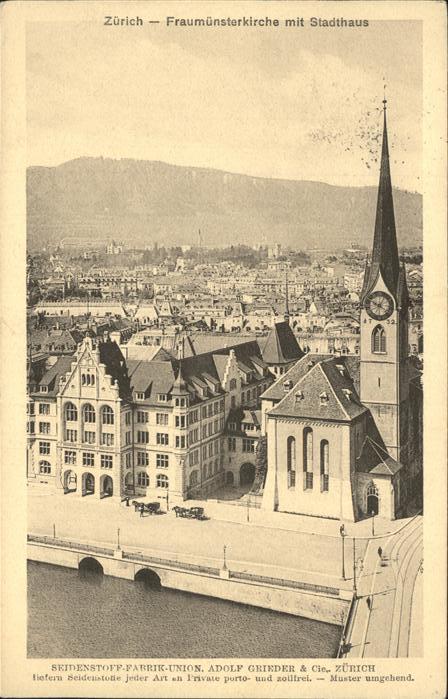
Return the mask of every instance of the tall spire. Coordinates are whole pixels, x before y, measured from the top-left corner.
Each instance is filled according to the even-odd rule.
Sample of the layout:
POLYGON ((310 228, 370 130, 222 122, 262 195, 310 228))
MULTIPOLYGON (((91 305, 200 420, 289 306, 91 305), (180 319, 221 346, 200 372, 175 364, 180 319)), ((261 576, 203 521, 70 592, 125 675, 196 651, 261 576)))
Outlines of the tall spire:
POLYGON ((383 103, 383 136, 378 194, 372 256, 366 274, 364 286, 364 293, 368 293, 377 279, 380 272, 386 285, 392 294, 396 295, 400 271, 394 212, 391 176, 390 169, 386 112, 387 102, 384 96, 383 103))
POLYGON ((284 320, 289 323, 290 316, 289 305, 289 297, 288 276, 288 272, 286 269, 285 280, 285 309, 284 320))

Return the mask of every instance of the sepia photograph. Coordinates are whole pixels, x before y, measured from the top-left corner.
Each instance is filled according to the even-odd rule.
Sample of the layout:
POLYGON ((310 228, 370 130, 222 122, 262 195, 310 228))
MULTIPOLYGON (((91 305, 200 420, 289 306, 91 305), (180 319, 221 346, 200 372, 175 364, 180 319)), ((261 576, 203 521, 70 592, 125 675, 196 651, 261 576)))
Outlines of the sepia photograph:
POLYGON ((26 660, 35 664, 36 697, 47 682, 59 696, 107 696, 111 685, 124 696, 231 696, 368 696, 377 689, 412 697, 413 663, 425 657, 424 580, 434 572, 424 564, 428 505, 425 498, 424 417, 426 286, 426 197, 425 182, 424 16, 373 16, 366 3, 164 2, 62 4, 68 11, 31 13, 23 23, 25 159, 24 360, 21 380, 26 391, 22 462, 26 540, 26 660), (374 664, 372 659, 411 659, 403 672, 374 664))

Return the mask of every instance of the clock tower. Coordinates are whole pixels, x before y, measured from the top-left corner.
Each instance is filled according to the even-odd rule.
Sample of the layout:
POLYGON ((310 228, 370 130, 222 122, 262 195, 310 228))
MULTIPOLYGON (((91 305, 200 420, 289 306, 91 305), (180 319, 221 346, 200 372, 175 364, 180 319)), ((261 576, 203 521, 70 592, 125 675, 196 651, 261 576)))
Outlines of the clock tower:
POLYGON ((409 299, 404 266, 400 266, 397 243, 390 170, 386 116, 386 100, 384 100, 384 122, 380 174, 372 255, 366 266, 363 288, 361 293, 360 396, 362 403, 369 408, 378 430, 389 453, 395 460, 406 464, 409 423, 408 320, 409 299))

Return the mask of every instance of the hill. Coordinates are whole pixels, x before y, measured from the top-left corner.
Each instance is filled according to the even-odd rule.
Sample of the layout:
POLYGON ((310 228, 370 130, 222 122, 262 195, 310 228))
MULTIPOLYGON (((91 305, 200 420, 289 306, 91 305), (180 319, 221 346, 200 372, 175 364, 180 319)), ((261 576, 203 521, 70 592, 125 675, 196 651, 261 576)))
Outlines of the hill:
MULTIPOLYGON (((317 182, 260 178, 209 169, 176 166, 156 161, 119 160, 87 157, 73 160, 55 167, 29 166, 27 173, 27 228, 29 247, 33 249, 47 242, 54 244, 69 236, 123 239, 128 244, 196 244, 198 228, 202 229, 204 245, 214 245, 260 242, 265 235, 268 242, 278 242, 300 249, 317 246, 331 250, 354 242, 370 247, 373 233, 376 199, 376 187, 339 187, 317 182)), ((422 240, 422 197, 418 194, 395 189, 394 196, 399 246, 419 245, 422 240)))

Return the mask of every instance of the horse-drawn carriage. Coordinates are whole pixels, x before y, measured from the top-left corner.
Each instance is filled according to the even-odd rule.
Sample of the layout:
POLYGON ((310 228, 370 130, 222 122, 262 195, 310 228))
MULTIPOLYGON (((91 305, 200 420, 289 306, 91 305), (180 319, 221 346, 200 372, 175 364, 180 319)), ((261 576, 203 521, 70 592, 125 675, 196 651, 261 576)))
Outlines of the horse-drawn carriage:
POLYGON ((176 515, 176 517, 187 518, 192 518, 200 520, 206 520, 207 518, 204 513, 204 507, 193 507, 189 508, 177 506, 172 508, 176 515))
POLYGON ((135 512, 139 511, 142 517, 144 513, 153 514, 160 514, 160 503, 156 502, 148 503, 144 503, 134 500, 132 502, 135 512))

